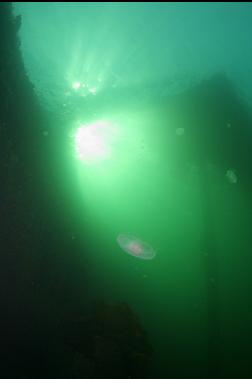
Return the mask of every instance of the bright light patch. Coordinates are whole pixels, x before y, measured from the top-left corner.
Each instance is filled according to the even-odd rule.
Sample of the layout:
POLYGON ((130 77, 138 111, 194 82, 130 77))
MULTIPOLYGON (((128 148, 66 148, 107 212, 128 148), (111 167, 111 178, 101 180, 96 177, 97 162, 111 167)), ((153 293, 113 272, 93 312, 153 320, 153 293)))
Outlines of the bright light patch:
POLYGON ((110 133, 110 124, 104 121, 100 121, 93 124, 83 125, 79 128, 77 130, 75 137, 75 146, 78 158, 88 164, 94 163, 105 159, 109 156, 110 150, 108 142, 108 138, 110 133))
POLYGON ((78 82, 74 82, 72 85, 72 88, 76 90, 77 90, 81 87, 81 83, 77 81, 78 82))

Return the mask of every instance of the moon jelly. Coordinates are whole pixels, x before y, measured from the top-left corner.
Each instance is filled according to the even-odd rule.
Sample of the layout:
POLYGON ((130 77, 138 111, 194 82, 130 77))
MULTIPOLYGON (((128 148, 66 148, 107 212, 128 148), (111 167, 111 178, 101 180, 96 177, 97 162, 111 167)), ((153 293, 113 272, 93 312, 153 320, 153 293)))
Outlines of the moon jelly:
POLYGON ((156 254, 156 253, 150 245, 134 236, 129 234, 119 234, 117 238, 117 241, 120 247, 127 253, 135 257, 142 259, 149 260, 154 258, 156 254))

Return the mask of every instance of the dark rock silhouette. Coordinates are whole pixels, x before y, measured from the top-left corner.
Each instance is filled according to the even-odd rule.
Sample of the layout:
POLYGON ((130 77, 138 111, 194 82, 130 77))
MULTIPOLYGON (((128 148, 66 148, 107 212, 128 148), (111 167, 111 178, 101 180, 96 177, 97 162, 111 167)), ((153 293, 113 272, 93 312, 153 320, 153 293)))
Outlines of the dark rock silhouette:
POLYGON ((103 302, 96 306, 88 319, 85 315, 66 324, 63 323, 59 335, 63 336, 64 344, 72 349, 73 353, 73 360, 72 367, 75 377, 81 378, 81 373, 85 372, 86 377, 95 378, 104 378, 106 377, 122 379, 126 378, 146 378, 150 364, 153 350, 148 340, 146 333, 143 329, 138 318, 126 303, 107 304, 103 302))

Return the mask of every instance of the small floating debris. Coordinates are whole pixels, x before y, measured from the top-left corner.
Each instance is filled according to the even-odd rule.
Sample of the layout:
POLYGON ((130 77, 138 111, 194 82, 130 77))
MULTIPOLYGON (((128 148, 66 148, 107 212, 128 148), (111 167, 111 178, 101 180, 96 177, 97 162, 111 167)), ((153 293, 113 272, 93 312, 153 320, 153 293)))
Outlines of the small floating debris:
POLYGON ((234 170, 230 169, 228 169, 226 173, 226 177, 229 182, 229 183, 234 184, 236 184, 238 180, 237 176, 234 170))
POLYGON ((216 285, 216 278, 213 277, 212 276, 209 280, 213 287, 214 286, 216 285))
POLYGON ((94 87, 92 88, 90 88, 89 91, 91 94, 96 95, 97 91, 98 90, 94 87))
POLYGON ((183 128, 177 128, 176 130, 176 134, 177 136, 181 136, 184 135, 185 131, 185 129, 183 128))

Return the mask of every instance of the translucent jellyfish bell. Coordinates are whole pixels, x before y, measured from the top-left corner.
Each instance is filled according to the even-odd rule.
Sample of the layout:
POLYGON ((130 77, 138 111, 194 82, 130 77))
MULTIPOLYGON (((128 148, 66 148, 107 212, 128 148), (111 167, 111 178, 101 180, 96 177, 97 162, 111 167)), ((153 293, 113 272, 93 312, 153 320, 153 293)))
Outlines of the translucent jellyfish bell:
POLYGON ((117 241, 120 247, 127 253, 135 257, 142 259, 149 260, 154 258, 156 254, 156 253, 152 247, 147 243, 130 234, 121 234, 117 236, 117 241))

